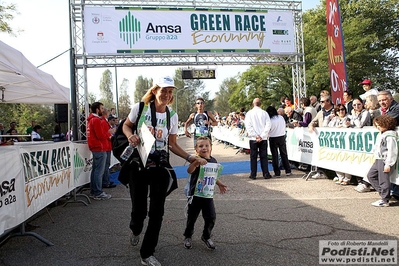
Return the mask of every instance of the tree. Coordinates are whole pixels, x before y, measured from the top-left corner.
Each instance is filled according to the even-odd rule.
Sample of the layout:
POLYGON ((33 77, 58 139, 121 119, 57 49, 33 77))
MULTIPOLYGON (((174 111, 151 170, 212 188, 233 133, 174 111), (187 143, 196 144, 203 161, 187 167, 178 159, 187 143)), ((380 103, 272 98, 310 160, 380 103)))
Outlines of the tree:
MULTIPOLYGON (((349 89, 353 90, 355 95, 363 93, 361 86, 356 85, 365 78, 370 78, 373 82, 373 86, 382 89, 389 89, 397 92, 399 83, 398 78, 399 61, 397 60, 399 49, 399 2, 396 0, 341 0, 340 3, 342 26, 344 39, 349 89)), ((326 5, 324 0, 321 5, 314 9, 305 12, 303 16, 304 26, 305 57, 306 67, 306 75, 308 92, 318 94, 320 90, 325 89, 329 90, 330 85, 327 57, 326 26, 326 5)))
POLYGON ((135 103, 140 102, 142 98, 148 90, 151 86, 152 87, 153 82, 152 79, 147 79, 140 75, 137 79, 135 83, 134 101, 135 103))
POLYGON ((226 115, 232 112, 232 108, 229 103, 229 100, 233 91, 235 90, 238 84, 238 82, 236 78, 228 78, 224 80, 223 81, 221 85, 220 84, 219 90, 216 94, 214 102, 215 102, 214 106, 216 111, 222 116, 226 115))
POLYGON ((102 77, 100 83, 100 93, 101 97, 99 101, 104 104, 104 107, 110 108, 116 105, 113 100, 112 86, 113 87, 112 75, 111 71, 108 69, 103 72, 102 77))
POLYGON ((121 85, 120 84, 119 93, 120 91, 119 99, 118 103, 119 103, 118 107, 119 111, 119 118, 122 119, 128 116, 131 110, 131 105, 130 96, 129 96, 127 91, 129 87, 129 80, 125 78, 124 78, 121 85))
POLYGON ((16 5, 15 4, 5 5, 0 4, 0 32, 5 32, 11 35, 14 35, 15 37, 15 33, 14 31, 11 27, 9 23, 14 17, 13 13, 17 13, 16 5))

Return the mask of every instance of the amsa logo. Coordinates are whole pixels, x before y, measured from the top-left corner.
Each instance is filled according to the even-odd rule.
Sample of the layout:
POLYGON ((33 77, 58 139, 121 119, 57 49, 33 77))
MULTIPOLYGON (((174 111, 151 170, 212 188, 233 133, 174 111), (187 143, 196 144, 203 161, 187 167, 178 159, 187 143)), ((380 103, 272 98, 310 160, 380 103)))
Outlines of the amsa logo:
POLYGON ((300 139, 298 145, 299 147, 304 148, 313 148, 313 142, 311 141, 304 141, 300 139))

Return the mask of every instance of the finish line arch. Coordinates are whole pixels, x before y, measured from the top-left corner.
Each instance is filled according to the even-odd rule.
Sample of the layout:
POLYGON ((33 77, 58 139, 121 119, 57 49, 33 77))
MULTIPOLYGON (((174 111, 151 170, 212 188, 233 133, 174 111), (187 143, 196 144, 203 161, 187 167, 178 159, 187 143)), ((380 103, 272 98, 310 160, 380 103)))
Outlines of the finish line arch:
POLYGON ((71 88, 73 131, 75 140, 85 139, 86 118, 89 112, 87 72, 89 68, 161 66, 185 66, 246 65, 291 65, 293 94, 295 102, 306 95, 305 64, 304 55, 302 12, 302 1, 274 1, 248 0, 236 1, 232 0, 174 1, 98 0, 69 0, 70 14, 71 56, 71 88), (78 111, 84 109, 84 114, 78 111))

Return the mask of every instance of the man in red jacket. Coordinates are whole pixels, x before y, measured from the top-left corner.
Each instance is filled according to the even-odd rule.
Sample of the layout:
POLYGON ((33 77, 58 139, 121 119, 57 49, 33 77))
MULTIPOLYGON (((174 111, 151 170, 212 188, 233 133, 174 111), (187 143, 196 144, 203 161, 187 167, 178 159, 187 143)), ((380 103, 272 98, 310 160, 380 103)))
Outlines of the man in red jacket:
POLYGON ((107 131, 109 130, 104 130, 102 114, 104 108, 102 103, 96 102, 91 105, 91 109, 92 113, 88 116, 87 134, 88 144, 89 148, 92 153, 93 161, 91 174, 90 179, 91 197, 96 200, 101 200, 110 199, 111 195, 106 193, 102 191, 102 182, 104 174, 106 162, 107 155, 106 151, 107 145, 112 135, 107 131))

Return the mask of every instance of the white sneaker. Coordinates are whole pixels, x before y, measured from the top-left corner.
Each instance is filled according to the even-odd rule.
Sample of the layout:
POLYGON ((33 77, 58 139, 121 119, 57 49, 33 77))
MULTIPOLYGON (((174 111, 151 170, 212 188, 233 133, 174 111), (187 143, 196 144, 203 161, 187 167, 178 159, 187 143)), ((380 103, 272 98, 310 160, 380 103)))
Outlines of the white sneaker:
POLYGON ((102 193, 96 196, 91 197, 95 200, 106 200, 111 198, 111 195, 104 192, 102 192, 102 193))
POLYGON ((384 202, 383 200, 379 200, 370 204, 374 205, 372 206, 379 207, 387 207, 389 206, 389 202, 384 202))
POLYGON ((333 181, 335 181, 333 182, 339 181, 339 177, 335 176, 337 177, 334 177, 333 181))
POLYGON ((319 172, 316 173, 316 174, 311 177, 314 179, 321 179, 325 178, 323 174, 319 172))
POLYGON ((362 184, 360 184, 357 186, 356 186, 355 190, 360 193, 370 192, 372 190, 364 184, 360 183, 362 184))
POLYGON ((142 258, 141 260, 141 264, 143 265, 154 266, 161 266, 161 263, 153 256, 151 256, 145 259, 142 258))

